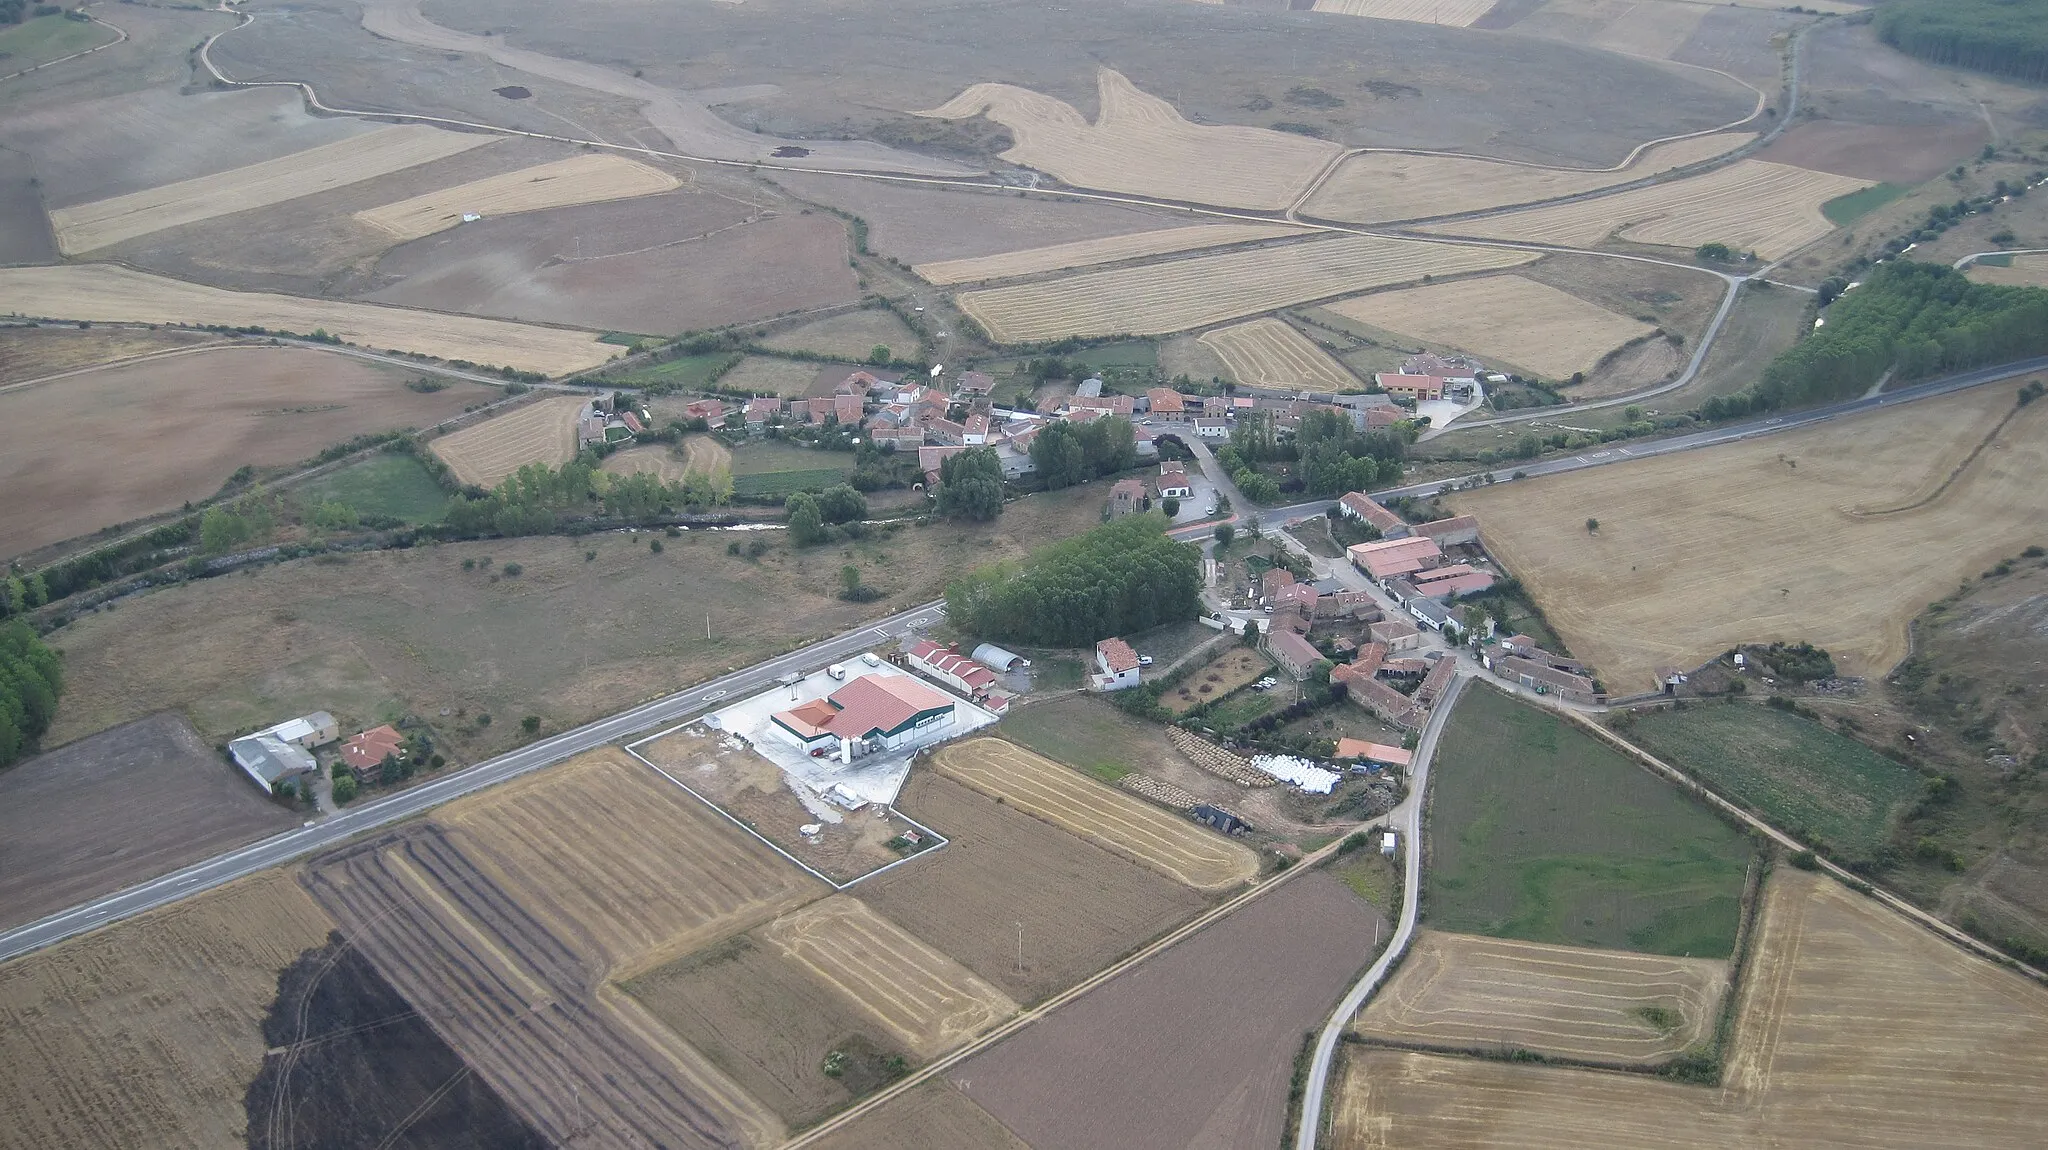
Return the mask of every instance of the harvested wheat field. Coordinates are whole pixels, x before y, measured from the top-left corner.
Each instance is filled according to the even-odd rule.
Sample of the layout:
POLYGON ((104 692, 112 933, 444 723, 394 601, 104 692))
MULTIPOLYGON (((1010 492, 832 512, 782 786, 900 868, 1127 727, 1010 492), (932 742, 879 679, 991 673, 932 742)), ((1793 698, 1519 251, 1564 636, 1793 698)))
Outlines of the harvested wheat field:
POLYGON ((1757 160, 1743 160, 1722 169, 1672 182, 1573 203, 1521 210, 1479 220, 1432 225, 1422 230, 1430 232, 1590 247, 1610 239, 1687 248, 1710 242, 1724 243, 1736 251, 1754 251, 1761 259, 1776 260, 1835 230, 1819 209, 1824 202, 1869 185, 1867 181, 1757 160))
POLYGON ((1654 333, 1655 327, 1607 310, 1561 290, 1514 274, 1477 278, 1368 295, 1322 306, 1338 315, 1391 332, 1441 344, 1559 380, 1595 367, 1605 355, 1630 341, 1654 333))
POLYGON ((621 350, 598 342, 598 333, 390 307, 262 293, 227 291, 106 265, 0 268, 0 313, 74 320, 262 328, 304 334, 323 329, 341 340, 375 349, 389 349, 557 375, 597 366, 621 350))
POLYGON ((401 368, 307 348, 241 344, 172 354, 78 373, 35 386, 0 392, 0 486, 13 496, 0 505, 0 556, 7 556, 207 499, 242 465, 269 468, 297 463, 360 434, 431 425, 495 394, 495 390, 458 381, 438 392, 422 393, 404 387, 412 375, 401 368), (51 406, 94 414, 94 451, 81 451, 75 439, 50 433, 51 406))
POLYGON ((1719 1089, 1687 1086, 1639 1075, 1523 1065, 1353 1047, 1336 1096, 1333 1144, 1348 1147, 1577 1147, 1607 1145, 1676 1150, 1707 1145, 1902 1148, 1934 1146, 2017 1147, 2037 1145, 2048 1080, 2048 991, 1950 944, 1826 878, 1784 868, 1771 879, 1739 1005, 1734 1038, 1719 1089))
POLYGON ((912 936, 856 899, 840 894, 778 918, 760 930, 761 936, 823 983, 837 989, 872 1013, 899 1043, 927 1058, 948 1050, 1015 1013, 1016 1004, 954 960, 912 936))
POLYGON ((434 819, 522 909, 575 939, 580 956, 611 977, 628 977, 715 938, 737 932, 818 896, 825 888, 743 835, 693 797, 643 765, 608 747, 446 807, 434 819))
POLYGON ((462 483, 491 489, 528 463, 558 466, 576 458, 578 421, 589 401, 573 396, 550 396, 433 440, 429 446, 462 483))
POLYGON ((1030 1150, 1029 1146, 943 1078, 930 1079, 814 1143, 818 1150, 876 1150, 879 1146, 898 1150, 1030 1150))
POLYGON ((64 255, 77 255, 165 229, 279 203, 358 183, 495 142, 496 136, 452 132, 419 125, 396 125, 248 166, 99 201, 54 210, 49 214, 64 255))
POLYGON ((919 338, 900 318, 884 308, 875 307, 854 310, 809 321, 761 340, 763 346, 777 350, 839 356, 855 362, 865 362, 876 345, 888 347, 897 358, 911 358, 919 348, 919 338))
POLYGON ((1314 0, 1313 11, 1388 20, 1401 20, 1446 26, 1467 27, 1496 6, 1494 0, 1314 0))
POLYGON ((263 1065, 266 1045, 260 1026, 276 995, 278 975, 307 949, 322 945, 333 925, 286 870, 274 870, 11 961, 0 969, 0 1058, 9 1069, 0 1090, 0 1146, 15 1150, 132 1147, 211 1149, 244 1142, 244 1093, 263 1065))
POLYGON ((1333 357, 1285 321, 1271 316, 1210 331, 1199 337, 1199 341, 1216 353, 1237 383, 1271 387, 1337 390, 1357 387, 1360 382, 1333 357))
POLYGON ((2014 255, 2009 266, 1993 266, 1980 261, 1971 265, 1967 270, 1968 277, 1975 282, 2016 286, 2048 287, 2048 255, 2014 255))
POLYGON ((1103 67, 1098 72, 1099 113, 1093 125, 1070 104, 1023 87, 997 83, 977 83, 937 108, 915 114, 944 119, 967 119, 983 115, 1009 129, 1015 143, 1001 158, 1040 170, 1074 186, 1257 210, 1284 209, 1342 149, 1336 144, 1263 128, 1196 125, 1184 119, 1171 103, 1138 90, 1122 73, 1103 67))
POLYGON ((950 845, 910 866, 880 874, 854 888, 850 893, 1023 1004, 1037 1001, 1084 978, 1201 910, 1210 901, 1193 889, 934 771, 914 771, 897 803, 901 810, 950 836, 950 845))
POLYGON ((708 436, 693 436, 677 446, 653 445, 629 448, 608 456, 600 466, 605 472, 618 475, 651 474, 665 484, 681 483, 692 474, 707 475, 717 484, 721 476, 729 481, 731 468, 731 451, 718 441, 708 436))
POLYGON ((1425 930, 1417 940, 1394 979, 1374 997, 1354 1025, 1352 1034, 1401 1044, 1495 1053, 1516 1050, 1622 1065, 1652 1065, 1711 1038, 1729 975, 1728 962, 1552 945, 1425 930))
POLYGON ((631 198, 673 190, 681 186, 680 180, 666 172, 612 153, 585 153, 562 160, 531 166, 355 213, 356 220, 390 234, 396 242, 409 241, 460 225, 466 212, 493 217, 530 211, 631 198))
POLYGON ((1304 234, 1306 229, 1283 225, 1251 224, 1204 224, 1065 243, 981 257, 915 264, 911 270, 931 283, 943 285, 1013 277, 1144 257, 1304 234))
POLYGON ((957 303, 1000 343, 1115 334, 1151 335, 1181 331, 1314 300, 1403 282, 1513 266, 1533 261, 1541 253, 1364 237, 1338 237, 1245 251, 1202 255, 1158 264, 1082 273, 1057 279, 962 293, 957 303))
POLYGON ((1651 147, 1618 168, 1606 170, 1551 168, 1489 160, 1372 151, 1347 158, 1302 208, 1309 216, 1363 223, 1450 216, 1514 204, 1536 202, 1625 183, 1727 153, 1755 139, 1752 133, 1727 132, 1689 138, 1651 147))
POLYGON ((983 738, 948 746, 934 760, 941 771, 1028 814, 1047 820, 1200 890, 1215 891, 1241 884, 1256 875, 1259 861, 1251 851, 1190 821, 1178 819, 1114 789, 1099 784, 1062 765, 1000 739, 983 738))
POLYGON ((2011 386, 1995 386, 1844 419, 1814 428, 1640 462, 1623 463, 1451 497, 1455 509, 1481 518, 1489 550, 1535 595, 1554 627, 1618 694, 1651 688, 1657 667, 1693 667, 1737 643, 1806 640, 1830 650, 1846 675, 1882 675, 1907 653, 1907 621, 1966 577, 2036 542, 2048 503, 2048 412, 2041 404, 2015 410, 2011 386), (1588 516, 1600 521, 1596 535, 1584 529, 1588 516))

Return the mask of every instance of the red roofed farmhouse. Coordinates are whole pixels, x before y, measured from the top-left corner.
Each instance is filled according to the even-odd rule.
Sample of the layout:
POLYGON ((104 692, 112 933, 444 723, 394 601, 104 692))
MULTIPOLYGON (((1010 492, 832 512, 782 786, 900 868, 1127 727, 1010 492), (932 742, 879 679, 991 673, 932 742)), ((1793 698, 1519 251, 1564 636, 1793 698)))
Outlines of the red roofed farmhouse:
POLYGON ((1097 645, 1097 659, 1098 671, 1093 677, 1094 690, 1113 691, 1139 686, 1140 682, 1140 661, 1135 651, 1123 639, 1111 638, 1100 641, 1097 645))

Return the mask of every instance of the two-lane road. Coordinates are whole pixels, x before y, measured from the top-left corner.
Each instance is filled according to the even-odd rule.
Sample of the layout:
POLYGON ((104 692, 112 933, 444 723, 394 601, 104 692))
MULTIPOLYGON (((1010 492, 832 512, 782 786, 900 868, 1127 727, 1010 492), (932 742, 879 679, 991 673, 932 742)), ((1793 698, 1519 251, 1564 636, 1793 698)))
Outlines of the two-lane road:
POLYGON ((686 720, 714 708, 719 702, 765 687, 787 672, 813 670, 885 643, 942 618, 943 603, 935 600, 865 626, 523 747, 383 799, 357 804, 337 815, 184 868, 161 877, 0 934, 0 962, 92 929, 132 916, 342 842, 355 836, 419 814, 437 805, 552 764, 654 726, 686 720))

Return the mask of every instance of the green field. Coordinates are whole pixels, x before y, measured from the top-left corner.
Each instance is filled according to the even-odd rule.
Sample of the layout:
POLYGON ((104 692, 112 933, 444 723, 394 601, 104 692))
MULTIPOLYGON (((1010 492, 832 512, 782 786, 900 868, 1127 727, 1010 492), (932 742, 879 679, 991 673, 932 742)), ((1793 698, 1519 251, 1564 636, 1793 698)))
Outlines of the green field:
POLYGON ((1156 369, 1158 365, 1157 345, 1150 341, 1130 341, 1086 349, 1068 357, 1071 362, 1080 364, 1096 371, 1117 368, 1131 368, 1156 369))
POLYGON ((1821 206, 1822 213, 1830 222, 1838 226, 1845 226, 1867 214, 1896 200, 1912 191, 1911 187, 1887 183, 1879 184, 1829 200, 1821 206))
POLYGON ((845 453, 828 452, 770 440, 743 444, 732 451, 734 494, 745 496, 786 495, 797 491, 818 490, 843 482, 852 469, 852 455, 845 453))
POLYGON ((2009 254, 1995 254, 1980 257, 1974 261, 1975 265, 2006 268, 2013 266, 2013 256, 2009 254))
POLYGON ((1136 720, 1094 698, 1073 697, 1015 708, 996 731, 1002 737, 1110 783, 1170 753, 1161 727, 1136 720))
POLYGON ((1917 772, 1880 755, 1857 742, 1793 714, 1758 705, 1705 704, 1638 715, 1622 734, 1645 750, 1692 773, 1719 792, 1799 838, 1820 841, 1849 861, 1870 859, 1886 841, 1893 814, 1922 790, 1917 772))
POLYGON ((1684 795, 1562 718, 1477 685, 1459 700, 1433 761, 1428 822, 1430 865, 1424 877, 1425 911, 1432 928, 1539 942, 1719 958, 1732 953, 1750 844, 1738 833, 1684 795))
POLYGON ((737 352, 713 352, 702 354, 681 356, 671 360, 640 365, 618 375, 607 377, 608 381, 631 387, 664 387, 672 389, 688 389, 705 387, 730 364, 742 357, 737 352))
POLYGON ((309 481, 298 490, 299 501, 307 506, 329 501, 344 503, 364 517, 386 516, 420 524, 436 522, 444 515, 450 496, 412 455, 386 452, 309 481))
POLYGON ((0 32, 0 75, 9 74, 81 52, 114 39, 114 33, 105 26, 91 22, 70 20, 60 14, 33 18, 0 32))

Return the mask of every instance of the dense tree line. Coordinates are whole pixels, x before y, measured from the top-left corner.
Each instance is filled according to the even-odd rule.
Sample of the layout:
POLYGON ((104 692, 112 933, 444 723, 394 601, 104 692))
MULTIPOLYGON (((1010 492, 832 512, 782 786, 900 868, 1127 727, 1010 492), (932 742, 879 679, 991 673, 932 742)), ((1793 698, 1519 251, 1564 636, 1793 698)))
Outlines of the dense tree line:
POLYGON ((1036 549, 1023 564, 980 568, 948 586, 948 619, 966 632, 991 639, 1058 647, 1088 646, 1105 637, 1136 632, 1166 623, 1193 619, 1198 613, 1202 571, 1201 552, 1166 536, 1164 516, 1150 513, 1122 517, 1074 538, 1036 549))
POLYGON ((24 623, 16 621, 0 627, 0 766, 12 763, 46 731, 55 714, 63 682, 58 656, 42 643, 33 630, 24 623))
POLYGON ((1894 0, 1881 8, 1875 20, 1879 38, 1896 49, 1940 65, 1959 66, 2029 81, 2048 81, 2048 0, 1894 0))
POLYGON ((865 498, 850 485, 839 484, 816 495, 806 492, 791 493, 785 500, 789 536, 792 543, 801 547, 829 541, 834 536, 826 525, 851 523, 863 520, 869 512, 865 498))
POLYGON ((1130 420, 1120 417, 1106 417, 1081 425, 1063 421, 1053 422, 1043 428, 1033 440, 1029 453, 1047 490, 1056 490, 1131 468, 1136 462, 1135 433, 1130 420))
POLYGON ((1002 511, 1003 485, 1000 458, 993 448, 973 447, 948 457, 941 464, 939 485, 936 495, 936 511, 944 517, 986 521, 996 518, 1002 511))
POLYGON ((730 478, 713 477, 694 472, 681 482, 664 483, 652 474, 613 475, 600 471, 595 453, 587 452, 558 469, 539 464, 525 465, 492 490, 463 492, 450 504, 442 524, 442 534, 457 538, 543 534, 553 532, 562 516, 577 518, 598 515, 625 522, 642 522, 717 505, 729 497, 730 478))
POLYGON ((1296 430, 1288 434, 1277 429, 1270 411, 1256 410, 1240 418, 1229 446, 1217 451, 1217 459, 1246 497, 1260 503, 1273 502, 1284 493, 1301 492, 1325 498, 1399 481, 1409 440, 1408 434, 1397 428, 1358 433, 1348 413, 1312 410, 1303 416, 1296 430), (1257 471, 1255 464, 1271 461, 1296 461, 1295 478, 1283 484, 1257 471))
POLYGON ((1847 398, 1863 392, 1891 369, 1902 382, 2048 352, 2048 289, 1977 284, 1949 266, 1894 260, 1879 267, 1860 287, 1840 296, 1824 313, 1825 323, 1799 344, 1779 355, 1766 369, 1761 380, 1745 392, 1707 400, 1696 414, 1711 419, 1847 398))

